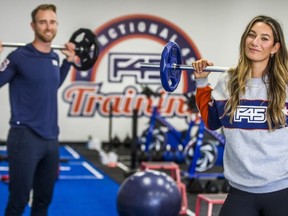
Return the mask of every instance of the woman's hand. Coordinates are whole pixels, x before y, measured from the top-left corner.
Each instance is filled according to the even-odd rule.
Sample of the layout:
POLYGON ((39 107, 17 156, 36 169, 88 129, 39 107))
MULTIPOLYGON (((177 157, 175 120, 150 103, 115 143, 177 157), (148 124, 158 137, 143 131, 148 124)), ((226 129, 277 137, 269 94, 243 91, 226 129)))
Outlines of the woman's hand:
POLYGON ((203 59, 199 59, 201 60, 198 60, 192 63, 192 67, 195 69, 194 74, 194 75, 196 79, 199 78, 206 78, 209 74, 211 72, 204 72, 205 68, 208 66, 213 66, 213 63, 208 61, 209 60, 203 59))

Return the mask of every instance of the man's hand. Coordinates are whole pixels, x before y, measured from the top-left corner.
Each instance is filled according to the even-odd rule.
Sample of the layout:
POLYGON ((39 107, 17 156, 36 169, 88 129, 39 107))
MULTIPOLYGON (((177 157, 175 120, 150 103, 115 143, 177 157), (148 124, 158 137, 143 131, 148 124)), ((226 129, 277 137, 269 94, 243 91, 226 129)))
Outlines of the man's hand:
POLYGON ((75 47, 76 47, 74 43, 70 42, 69 42, 65 44, 66 49, 60 51, 66 56, 67 61, 70 62, 74 62, 76 55, 75 51, 75 47))
POLYGON ((0 40, 0 53, 2 53, 3 49, 2 42, 0 40))

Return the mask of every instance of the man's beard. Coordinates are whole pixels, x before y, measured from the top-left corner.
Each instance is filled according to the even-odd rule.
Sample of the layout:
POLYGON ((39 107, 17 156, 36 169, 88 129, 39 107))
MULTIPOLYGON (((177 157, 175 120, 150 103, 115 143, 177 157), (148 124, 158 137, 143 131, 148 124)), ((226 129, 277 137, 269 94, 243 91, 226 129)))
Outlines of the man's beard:
POLYGON ((48 35, 48 36, 44 34, 48 31, 46 31, 42 34, 38 32, 36 32, 36 35, 41 41, 49 43, 52 42, 52 41, 56 35, 56 32, 53 33, 52 31, 52 35, 48 35))

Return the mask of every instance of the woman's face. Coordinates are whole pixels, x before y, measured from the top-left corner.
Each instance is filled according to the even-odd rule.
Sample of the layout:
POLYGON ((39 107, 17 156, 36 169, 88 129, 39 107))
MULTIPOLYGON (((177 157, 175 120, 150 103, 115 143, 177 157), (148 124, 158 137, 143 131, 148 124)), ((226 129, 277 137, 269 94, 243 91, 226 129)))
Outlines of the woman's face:
POLYGON ((245 53, 247 57, 248 58, 253 62, 261 62, 267 64, 268 64, 269 59, 271 54, 273 54, 277 52, 280 46, 279 42, 274 44, 274 39, 272 30, 270 26, 263 22, 256 22, 252 27, 246 38, 245 49, 245 53))

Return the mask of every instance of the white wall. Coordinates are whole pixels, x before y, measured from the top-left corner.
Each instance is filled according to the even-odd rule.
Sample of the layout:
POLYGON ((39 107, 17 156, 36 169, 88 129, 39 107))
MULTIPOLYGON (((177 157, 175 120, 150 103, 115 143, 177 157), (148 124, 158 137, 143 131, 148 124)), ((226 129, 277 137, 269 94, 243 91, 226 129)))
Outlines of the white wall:
MULTIPOLYGON (((158 16, 175 24, 187 34, 194 42, 200 52, 201 56, 210 60, 217 66, 234 66, 237 61, 240 37, 246 25, 252 17, 260 14, 264 14, 272 16, 280 21, 283 26, 284 32, 288 37, 288 15, 287 11, 288 5, 288 1, 278 0, 271 1, 267 0, 244 0, 240 1, 226 0, 182 0, 178 1, 164 0, 107 0, 103 1, 91 0, 86 0, 82 1, 76 0, 51 0, 50 3, 56 4, 58 11, 59 27, 58 34, 53 43, 56 44, 62 44, 68 40, 74 31, 81 27, 89 28, 94 30, 110 20, 121 16, 133 14, 145 14, 158 16)), ((30 42, 33 38, 33 33, 30 27, 30 16, 31 10, 41 3, 46 3, 46 1, 38 0, 21 1, 13 0, 1 0, 0 5, 0 40, 10 42, 30 42)), ((59 97, 59 124, 61 128, 60 140, 65 141, 82 141, 87 139, 90 134, 103 140, 108 140, 108 118, 102 119, 97 117, 87 118, 68 118, 67 113, 68 105, 59 97)), ((9 126, 8 124, 10 113, 8 98, 7 86, 3 86, 0 92, 1 109, 0 116, 0 139, 5 141, 9 126)), ((121 137, 125 137, 127 133, 131 133, 131 118, 127 119, 118 119, 113 121, 113 133, 117 134, 121 137)), ((7 47, 1 55, 1 61, 12 49, 7 47)), ((210 76, 212 85, 214 83, 218 75, 215 73, 210 76)), ((68 78, 59 92, 59 96, 64 89, 70 82, 68 78)), ((147 119, 140 120, 140 128, 143 127, 147 119)), ((158 52, 162 48, 158 46, 154 46, 153 51, 158 52)))

